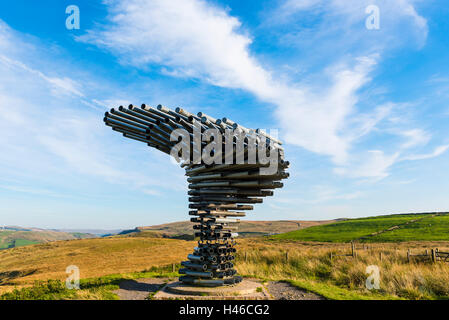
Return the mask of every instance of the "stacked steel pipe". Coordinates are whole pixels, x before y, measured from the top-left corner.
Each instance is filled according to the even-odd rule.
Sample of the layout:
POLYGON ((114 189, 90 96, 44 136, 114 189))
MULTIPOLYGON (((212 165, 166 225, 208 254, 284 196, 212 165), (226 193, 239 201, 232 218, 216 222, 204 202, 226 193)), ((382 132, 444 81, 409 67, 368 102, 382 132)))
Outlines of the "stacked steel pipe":
POLYGON ((171 139, 171 135, 175 129, 184 129, 192 138, 196 127, 202 134, 209 128, 216 129, 223 135, 231 133, 233 164, 225 160, 225 139, 223 139, 222 161, 207 165, 202 161, 195 161, 195 151, 200 143, 202 151, 207 142, 202 139, 190 139, 190 151, 189 158, 180 161, 188 177, 189 187, 189 204, 191 219, 194 224, 195 237, 199 238, 198 244, 193 253, 188 255, 188 260, 181 263, 183 267, 179 271, 181 281, 188 284, 210 286, 218 286, 237 283, 241 281, 234 268, 236 231, 239 218, 245 216, 245 210, 253 210, 253 204, 262 202, 264 197, 273 195, 273 189, 283 187, 281 180, 289 177, 285 170, 290 165, 284 158, 282 143, 259 129, 255 130, 248 129, 226 118, 216 119, 200 112, 196 116, 178 107, 175 111, 160 105, 156 109, 144 104, 140 107, 131 105, 127 108, 122 106, 105 113, 104 123, 127 138, 143 142, 167 154, 172 154, 172 148, 179 143, 178 139, 171 139), (276 172, 269 174, 261 174, 261 169, 269 167, 269 163, 263 162, 258 155, 252 161, 250 153, 252 148, 257 148, 263 144, 266 146, 265 153, 276 152, 276 172), (242 148, 237 148, 236 136, 245 137, 242 148), (236 163, 237 156, 245 161, 236 163))

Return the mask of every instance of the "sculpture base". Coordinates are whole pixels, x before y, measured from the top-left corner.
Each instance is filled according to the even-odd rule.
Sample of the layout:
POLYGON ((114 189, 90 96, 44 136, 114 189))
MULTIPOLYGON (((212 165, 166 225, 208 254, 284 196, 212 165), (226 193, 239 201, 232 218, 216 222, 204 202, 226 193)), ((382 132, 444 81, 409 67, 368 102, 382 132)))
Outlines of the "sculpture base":
POLYGON ((210 287, 219 287, 227 285, 235 285, 239 284, 243 280, 241 276, 237 276, 229 277, 222 279, 204 279, 194 278, 186 276, 181 276, 179 279, 180 282, 189 286, 210 287))
POLYGON ((270 299, 270 296, 262 284, 249 280, 244 280, 236 285, 228 285, 217 287, 208 287, 188 285, 178 281, 169 283, 163 287, 160 291, 153 296, 153 299, 162 300, 178 299, 195 300, 265 300, 270 299))

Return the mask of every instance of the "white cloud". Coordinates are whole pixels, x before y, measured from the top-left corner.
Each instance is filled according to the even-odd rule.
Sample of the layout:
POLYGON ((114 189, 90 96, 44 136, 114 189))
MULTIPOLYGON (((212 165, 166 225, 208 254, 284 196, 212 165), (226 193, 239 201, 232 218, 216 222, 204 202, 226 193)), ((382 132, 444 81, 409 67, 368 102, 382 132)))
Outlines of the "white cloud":
POLYGON ((398 42, 397 32, 405 39, 411 36, 421 45, 425 42, 428 32, 427 20, 416 11, 416 5, 423 0, 397 0, 395 1, 385 0, 289 0, 282 4, 269 21, 276 23, 283 23, 290 22, 299 16, 312 13, 321 19, 320 25, 314 24, 315 29, 314 34, 325 38, 326 33, 337 31, 345 33, 345 39, 340 39, 345 43, 349 43, 355 40, 364 41, 362 34, 365 30, 365 21, 368 15, 364 10, 371 5, 375 5, 379 8, 380 20, 380 30, 375 31, 381 36, 379 45, 383 46, 386 43, 395 46, 398 42), (408 29, 404 33, 404 28, 408 29), (323 29, 328 28, 327 32, 323 29))
POLYGON ((354 128, 348 138, 351 141, 356 141, 362 137, 370 133, 375 130, 377 125, 382 121, 388 117, 388 120, 390 120, 392 111, 397 105, 390 102, 379 106, 374 109, 374 111, 368 114, 359 114, 355 116, 350 120, 348 124, 354 128))
MULTIPOLYGON (((323 86, 319 88, 307 88, 302 91, 292 90, 284 90, 280 92, 277 100, 279 104, 276 114, 287 133, 285 137, 287 143, 301 146, 311 151, 332 156, 335 163, 345 163, 347 159, 347 153, 351 142, 356 135, 360 136, 362 131, 344 127, 349 115, 354 112, 355 105, 358 100, 357 91, 369 81, 369 73, 376 63, 375 57, 362 57, 357 60, 357 64, 352 68, 344 66, 330 70, 328 75, 332 82, 330 86, 323 86)), ((365 127, 372 121, 370 117, 361 127, 365 127)))
POLYGON ((67 77, 57 78, 59 77, 49 77, 44 74, 40 71, 29 67, 25 64, 19 61, 10 58, 0 54, 0 62, 6 66, 10 68, 18 68, 28 73, 33 74, 37 76, 49 84, 52 88, 52 92, 54 95, 65 94, 76 95, 74 96, 84 97, 84 94, 77 88, 81 87, 79 83, 67 77))
POLYGON ((165 72, 175 72, 179 75, 206 79, 216 85, 234 88, 243 88, 255 92, 260 95, 269 94, 273 90, 269 74, 249 53, 248 46, 251 42, 250 38, 239 32, 241 24, 238 19, 228 15, 225 11, 200 0, 178 0, 168 1, 160 0, 152 1, 135 0, 131 1, 111 1, 111 23, 101 31, 91 31, 77 39, 93 43, 119 54, 122 62, 138 66, 144 66, 150 63, 155 63, 172 69, 165 72))
POLYGON ((404 157, 403 160, 422 160, 434 158, 439 156, 446 152, 449 148, 449 145, 443 145, 435 148, 435 149, 432 153, 424 154, 419 154, 409 155, 404 157))
POLYGON ((49 190, 43 189, 34 188, 25 186, 9 185, 0 185, 0 189, 3 189, 12 191, 16 192, 33 194, 37 195, 54 197, 58 197, 65 196, 49 190))
POLYGON ((363 192, 359 191, 347 192, 342 191, 329 185, 313 185, 309 187, 308 186, 307 191, 301 192, 301 196, 298 196, 297 192, 292 193, 287 191, 282 195, 276 197, 270 200, 270 207, 277 209, 284 209, 289 208, 291 211, 291 206, 296 205, 299 203, 307 205, 312 205, 334 201, 348 201, 353 200, 359 198, 363 196, 363 192))
MULTIPOLYGON (((358 112, 359 90, 371 81, 371 73, 378 63, 382 46, 360 53, 357 58, 335 59, 315 85, 285 82, 267 67, 262 65, 249 49, 252 39, 242 28, 241 22, 224 9, 201 0, 133 0, 129 1, 112 0, 107 2, 110 14, 107 26, 89 31, 77 39, 106 49, 117 55, 121 63, 133 65, 140 68, 157 65, 164 74, 179 77, 198 78, 218 86, 243 89, 252 93, 262 100, 278 106, 275 113, 282 127, 286 142, 320 154, 329 155, 338 166, 348 162, 348 155, 353 145, 358 139, 372 131, 388 114, 394 104, 390 103, 362 115, 358 112)), ((356 24, 366 18, 365 9, 369 1, 346 1, 334 0, 329 3, 317 0, 297 1, 286 2, 284 7, 274 14, 287 18, 281 10, 287 10, 289 14, 312 9, 325 14, 317 28, 319 34, 329 33, 329 23, 337 23, 330 32, 356 24)), ((400 0, 395 6, 388 1, 380 1, 384 26, 387 30, 408 19, 412 20, 412 28, 418 29, 421 34, 427 33, 426 20, 416 13, 413 0, 400 0)), ((360 31, 355 32, 358 38, 365 29, 363 23, 360 31)), ((387 43, 380 36, 379 41, 383 44, 387 43)), ((384 170, 380 169, 378 173, 384 176, 384 170)))
POLYGON ((431 138, 430 134, 421 129, 413 129, 401 132, 399 134, 407 138, 407 141, 401 145, 401 149, 406 149, 414 147, 421 145, 425 145, 429 142, 431 138))
POLYGON ((328 73, 333 82, 329 87, 312 88, 275 81, 271 72, 262 66, 251 54, 248 47, 252 40, 240 30, 241 23, 225 11, 200 0, 150 1, 135 0, 133 1, 112 1, 110 24, 103 30, 90 31, 78 39, 106 48, 119 56, 121 62, 143 67, 153 63, 172 69, 172 74, 201 78, 215 85, 231 88, 241 88, 251 92, 264 101, 270 102, 278 106, 277 115, 286 132, 287 142, 300 146, 312 151, 332 156, 337 163, 345 162, 350 141, 338 132, 343 129, 345 118, 353 111, 357 98, 356 93, 369 79, 368 74, 376 64, 376 56, 359 57, 353 66, 342 65, 334 67, 328 73))
MULTIPOLYGON (((443 145, 435 148, 434 152, 423 154, 419 154, 403 155, 404 150, 401 150, 389 155, 380 150, 373 150, 368 152, 368 155, 360 155, 354 158, 351 163, 334 169, 335 174, 348 176, 356 178, 366 178, 372 181, 377 181, 389 176, 390 172, 392 166, 399 162, 406 161, 410 161, 425 160, 437 157, 443 154, 449 149, 449 145, 443 145)), ((421 143, 423 138, 414 137, 402 147, 403 149, 411 147, 421 143)))
POLYGON ((319 185, 311 188, 312 190, 312 197, 302 200, 302 202, 312 204, 322 203, 334 200, 353 200, 362 196, 362 192, 358 191, 351 192, 347 193, 340 192, 340 191, 332 187, 324 185, 319 185))
POLYGON ((384 178, 388 176, 390 167, 396 163, 401 153, 397 152, 391 155, 386 155, 383 151, 379 150, 372 150, 367 153, 369 154, 363 156, 359 159, 350 168, 346 167, 341 167, 335 168, 334 172, 341 175, 346 175, 352 177, 361 178, 365 178, 376 181, 384 178))

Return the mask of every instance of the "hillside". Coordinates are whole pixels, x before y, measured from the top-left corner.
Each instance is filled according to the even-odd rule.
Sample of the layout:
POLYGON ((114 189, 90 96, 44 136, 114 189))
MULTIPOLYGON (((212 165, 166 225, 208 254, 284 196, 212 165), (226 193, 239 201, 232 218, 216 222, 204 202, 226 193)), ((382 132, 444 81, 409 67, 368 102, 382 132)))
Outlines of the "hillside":
POLYGON ((449 240, 449 213, 419 213, 417 214, 400 214, 354 219, 350 219, 334 223, 307 228, 272 236, 271 239, 310 241, 331 242, 348 242, 353 240, 363 242, 380 242, 403 241, 445 241, 449 240))
MULTIPOLYGON (((238 227, 239 238, 269 235, 283 233, 300 229, 336 222, 338 220, 308 221, 291 220, 271 221, 248 221, 242 220, 238 227)), ((188 221, 169 223, 160 225, 140 227, 135 229, 122 231, 121 235, 133 236, 137 233, 143 233, 148 236, 187 239, 193 239, 193 222, 188 221)))
POLYGON ((4 250, 0 250, 0 292, 8 289, 15 285, 26 284, 32 284, 34 280, 58 279, 62 280, 67 277, 66 270, 67 266, 74 265, 79 266, 81 278, 96 277, 111 274, 139 271, 156 266, 161 266, 181 261, 191 252, 196 243, 189 241, 140 237, 123 238, 117 237, 84 239, 65 241, 58 241, 4 250))
POLYGON ((55 231, 33 228, 28 229, 19 227, 5 227, 0 230, 0 249, 4 249, 18 247, 33 244, 43 243, 52 241, 63 240, 69 240, 85 238, 91 238, 95 235, 74 232, 72 233, 55 231))
MULTIPOLYGON (((410 264, 407 260, 407 252, 411 247, 414 252, 423 252, 429 248, 439 247, 442 251, 449 251, 449 242, 408 242, 398 246, 396 243, 370 245, 370 250, 359 250, 357 259, 329 259, 331 252, 349 253, 350 247, 345 243, 328 243, 292 241, 279 242, 260 237, 238 240, 236 267, 239 273, 246 276, 279 281, 287 281, 296 286, 316 293, 330 299, 386 299, 395 298, 418 299, 443 299, 449 297, 449 274, 445 263, 434 263, 410 264), (383 271, 381 281, 382 291, 371 292, 365 289, 365 270, 367 265, 378 265, 383 271), (378 259, 381 252, 384 259, 378 259), (397 279, 409 279, 405 281, 397 281, 397 279), (288 251, 288 262, 285 258, 288 251)), ((61 241, 4 250, 0 250, 0 300, 3 293, 12 292, 16 287, 24 289, 20 297, 30 299, 113 299, 111 290, 116 290, 121 280, 128 279, 135 279, 159 276, 176 278, 177 274, 172 272, 172 263, 177 270, 196 244, 194 241, 141 237, 141 232, 132 237, 115 237, 61 241), (71 290, 65 290, 64 282, 67 277, 66 268, 71 265, 79 266, 81 281, 81 290, 75 293, 71 290), (45 281, 50 279, 62 281, 36 285, 36 279, 45 281)), ((18 297, 16 292, 11 298, 18 297)))

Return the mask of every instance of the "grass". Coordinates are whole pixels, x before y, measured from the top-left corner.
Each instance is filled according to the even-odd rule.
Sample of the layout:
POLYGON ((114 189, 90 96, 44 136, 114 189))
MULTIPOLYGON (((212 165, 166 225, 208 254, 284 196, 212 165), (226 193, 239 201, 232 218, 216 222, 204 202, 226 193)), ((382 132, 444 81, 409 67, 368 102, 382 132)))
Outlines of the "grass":
POLYGON ((38 244, 40 242, 24 239, 16 239, 14 242, 14 247, 18 247, 30 245, 34 244, 38 244))
MULTIPOLYGON (((445 299, 449 297, 449 264, 441 262, 435 264, 424 262, 407 262, 407 250, 412 249, 413 253, 422 252, 426 249, 438 247, 442 251, 449 251, 449 242, 432 242, 372 243, 363 245, 366 250, 360 250, 361 245, 357 244, 357 258, 347 257, 335 257, 330 260, 330 253, 350 253, 350 245, 343 243, 305 242, 297 241, 253 238, 239 240, 235 264, 238 271, 243 276, 275 281, 287 281, 296 286, 316 293, 330 299, 445 299), (368 265, 377 265, 380 270, 380 290, 372 291, 366 289, 365 282, 368 275, 365 271, 368 265)), ((3 299, 117 299, 112 291, 116 290, 121 280, 162 276, 176 277, 177 273, 172 272, 172 263, 178 263, 186 258, 196 244, 192 241, 144 237, 113 237, 109 238, 61 241, 4 250, 0 251, 0 290, 3 299), (68 265, 76 265, 80 268, 81 282, 81 289, 75 292, 65 290, 64 282, 67 276, 65 270, 68 265)))
POLYGON ((307 243, 279 241, 258 241, 252 240, 243 244, 239 252, 236 267, 241 275, 273 280, 286 280, 299 287, 316 293, 330 299, 447 299, 449 295, 449 264, 440 262, 435 264, 413 262, 409 264, 407 260, 407 249, 412 247, 415 252, 422 251, 426 248, 438 247, 443 251, 449 250, 448 242, 430 243, 404 243, 400 245, 391 243, 370 245, 369 250, 357 250, 357 258, 345 257, 330 258, 330 252, 350 253, 350 246, 346 244, 312 243, 307 243), (372 264, 378 266, 380 271, 380 290, 369 291, 365 285, 368 275, 365 269, 372 264), (287 261, 285 257, 285 251, 289 252, 287 261), (380 257, 381 251, 383 257, 381 262, 380 257), (246 251, 246 261, 244 256, 246 251))
POLYGON ((0 243, 0 249, 5 249, 24 246, 35 244, 37 244, 40 242, 26 239, 17 238, 15 239, 2 239, 2 241, 0 243))
POLYGON ((168 267, 157 268, 153 267, 146 271, 123 274, 115 274, 96 278, 80 279, 80 290, 68 289, 63 281, 59 280, 35 281, 32 286, 20 288, 16 288, 9 292, 0 295, 0 300, 118 300, 119 298, 113 291, 119 289, 119 282, 126 280, 132 280, 142 278, 167 277, 176 277, 180 275, 176 272, 170 272, 172 267, 168 267))
POLYGON ((148 238, 144 237, 118 238, 101 238, 51 242, 43 244, 0 250, 0 293, 16 286, 32 284, 36 280, 45 280, 49 279, 60 280, 65 280, 67 276, 66 271, 67 266, 76 265, 80 271, 81 278, 95 278, 119 273, 124 274, 141 270, 146 270, 152 267, 158 267, 180 262, 191 252, 196 243, 188 241, 168 239, 148 238))
POLYGON ((430 214, 404 214, 402 215, 393 215, 354 219, 313 227, 272 236, 270 239, 330 242, 347 242, 358 239, 367 242, 401 241, 422 240, 434 241, 439 240, 445 241, 449 239, 449 234, 448 230, 449 222, 449 215, 445 215, 434 217, 430 214), (369 235, 386 230, 399 225, 399 229, 382 233, 376 236, 369 235), (427 227, 430 223, 431 227, 427 227), (390 235, 393 235, 390 239, 390 235), (415 220, 419 221, 413 222, 415 220))
POLYGON ((406 225, 399 229, 377 235, 369 240, 375 242, 409 241, 428 241, 449 240, 449 215, 443 215, 441 216, 429 217, 411 224, 406 225))

